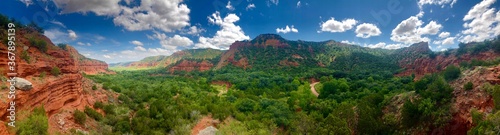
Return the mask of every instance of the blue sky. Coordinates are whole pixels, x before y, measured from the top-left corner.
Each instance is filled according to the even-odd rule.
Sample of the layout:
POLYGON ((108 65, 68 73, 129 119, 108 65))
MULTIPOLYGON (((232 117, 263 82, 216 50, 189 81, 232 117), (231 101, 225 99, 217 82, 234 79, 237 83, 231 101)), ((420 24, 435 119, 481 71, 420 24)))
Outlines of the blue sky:
POLYGON ((136 61, 148 56, 163 55, 169 55, 176 51, 193 48, 206 48, 227 49, 235 41, 252 39, 260 34, 267 33, 276 33, 287 39, 294 40, 319 41, 334 40, 374 48, 395 49, 408 46, 414 43, 424 41, 429 42, 432 50, 439 51, 449 48, 456 48, 459 42, 470 42, 486 40, 500 34, 500 13, 498 9, 500 4, 495 0, 395 0, 377 1, 355 0, 258 0, 197 0, 64 0, 6 0, 0 6, 0 13, 12 17, 25 23, 33 21, 45 29, 45 35, 55 43, 66 43, 74 46, 83 55, 110 63, 132 61, 136 61))

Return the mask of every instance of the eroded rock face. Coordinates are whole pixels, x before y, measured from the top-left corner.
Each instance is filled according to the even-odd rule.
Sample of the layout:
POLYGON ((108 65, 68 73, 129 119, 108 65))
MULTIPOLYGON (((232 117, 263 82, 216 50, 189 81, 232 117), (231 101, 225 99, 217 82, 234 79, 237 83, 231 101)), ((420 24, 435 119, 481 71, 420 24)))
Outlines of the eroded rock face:
POLYGON ((479 60, 490 60, 500 56, 499 54, 495 53, 492 51, 486 51, 475 55, 467 54, 462 55, 459 57, 454 56, 456 55, 451 55, 447 56, 441 55, 436 56, 434 59, 427 57, 420 58, 414 59, 404 59, 399 61, 399 65, 403 68, 407 69, 406 70, 402 72, 397 74, 397 76, 408 76, 414 74, 415 74, 417 80, 418 79, 422 77, 426 74, 428 74, 438 72, 444 70, 447 66, 452 65, 457 65, 457 67, 460 63, 465 61, 468 62, 474 59, 479 60))
POLYGON ((18 89, 23 90, 28 91, 26 90, 30 90, 34 87, 32 87, 32 83, 27 80, 22 78, 16 77, 15 80, 16 81, 15 86, 18 89))
MULTIPOLYGON (((15 94, 15 99, 13 100, 16 104, 16 112, 23 111, 30 111, 36 107, 43 106, 49 118, 49 123, 53 114, 60 112, 60 110, 73 110, 78 108, 83 110, 84 106, 92 106, 94 100, 102 100, 96 97, 88 98, 89 94, 95 95, 95 93, 85 93, 82 83, 83 77, 82 73, 92 74, 106 71, 108 67, 106 63, 86 58, 81 55, 69 45, 66 51, 54 45, 49 39, 42 35, 37 33, 29 33, 21 29, 16 35, 16 44, 20 44, 14 53, 22 55, 22 51, 26 51, 30 59, 17 58, 15 67, 18 79, 19 89, 29 89, 28 91, 18 90, 15 94), (44 40, 47 44, 48 51, 42 52, 28 42, 27 36, 33 36, 38 39, 44 40), (56 67, 60 69, 60 75, 56 76, 51 74, 51 70, 56 67)), ((9 107, 8 104, 0 103, 0 121, 4 123, 8 121, 6 116, 10 114, 5 110, 9 107)), ((6 56, 8 52, 6 44, 0 43, 0 55, 6 56)), ((7 57, 0 57, 0 67, 7 67, 7 57)), ((2 131, 7 131, 5 126, 0 126, 0 134, 5 133, 2 131)), ((1 90, 0 95, 7 95, 8 91, 1 90)), ((49 124, 49 132, 53 127, 49 124)), ((11 102, 9 100, 5 102, 11 102)))

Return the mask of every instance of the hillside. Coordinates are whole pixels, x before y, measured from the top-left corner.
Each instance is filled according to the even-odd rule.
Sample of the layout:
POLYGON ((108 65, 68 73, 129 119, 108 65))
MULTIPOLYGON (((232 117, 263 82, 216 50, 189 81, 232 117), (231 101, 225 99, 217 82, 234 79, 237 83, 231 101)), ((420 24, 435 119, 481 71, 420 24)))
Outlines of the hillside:
MULTIPOLYGON (((48 128, 50 133, 61 132, 68 132, 67 128, 82 128, 74 125, 72 113, 76 109, 82 110, 86 106, 92 106, 96 101, 105 102, 114 98, 114 93, 100 90, 89 91, 94 84, 94 82, 85 78, 83 73, 88 75, 104 73, 114 73, 108 70, 108 65, 104 62, 87 58, 80 54, 72 46, 66 45, 55 46, 49 39, 38 32, 32 27, 25 27, 21 25, 17 25, 16 33, 15 37, 16 49, 13 53, 17 54, 15 70, 18 78, 22 78, 30 82, 32 89, 16 89, 14 101, 16 105, 17 126, 21 126, 23 121, 28 121, 28 117, 35 108, 41 108, 41 115, 46 115, 46 119, 49 124, 48 128), (61 125, 60 121, 67 122, 61 125)), ((6 123, 11 121, 6 117, 12 114, 8 111, 10 99, 4 97, 0 106, 0 134, 12 134, 12 130, 8 131, 6 123)), ((2 90, 0 95, 8 95, 7 84, 6 68, 1 69, 2 90)), ((7 47, 8 45, 3 42, 0 45, 0 55, 7 56, 8 52, 7 47)), ((0 67, 7 67, 8 61, 7 57, 0 57, 0 67)), ((2 34, 2 41, 6 40, 6 36, 2 34)), ((1 31, 5 31, 2 23, 1 31)))
POLYGON ((223 51, 214 49, 187 49, 189 50, 184 50, 176 52, 169 56, 153 56, 147 57, 139 61, 132 62, 118 63, 110 64, 110 68, 115 69, 119 68, 124 70, 131 69, 141 69, 160 68, 164 68, 176 63, 181 60, 208 60, 210 61, 217 58, 223 51))

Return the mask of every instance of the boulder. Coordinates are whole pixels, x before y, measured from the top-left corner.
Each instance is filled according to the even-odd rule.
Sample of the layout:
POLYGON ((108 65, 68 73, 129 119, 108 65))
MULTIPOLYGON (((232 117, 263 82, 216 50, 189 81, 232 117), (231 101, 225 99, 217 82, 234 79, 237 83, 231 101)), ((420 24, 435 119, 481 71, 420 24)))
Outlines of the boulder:
POLYGON ((30 90, 33 88, 32 85, 32 83, 27 80, 22 78, 17 77, 15 78, 16 82, 14 86, 18 89, 23 90, 25 91, 30 90))
POLYGON ((218 130, 218 129, 212 126, 210 126, 202 130, 197 134, 199 135, 215 135, 218 130))

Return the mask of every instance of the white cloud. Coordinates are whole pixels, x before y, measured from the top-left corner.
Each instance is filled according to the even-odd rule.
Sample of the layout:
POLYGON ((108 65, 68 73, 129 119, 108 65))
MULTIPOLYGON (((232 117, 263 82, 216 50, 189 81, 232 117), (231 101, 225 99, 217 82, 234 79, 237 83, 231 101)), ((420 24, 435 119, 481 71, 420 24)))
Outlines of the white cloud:
POLYGON ((182 0, 164 1, 166 0, 142 0, 140 6, 131 8, 127 7, 122 7, 123 12, 118 16, 113 19, 114 25, 122 26, 126 29, 130 31, 146 30, 157 29, 161 30, 165 32, 172 32, 174 31, 190 25, 189 21, 189 17, 190 9, 185 4, 181 4, 182 0))
POLYGON ((27 7, 33 4, 33 1, 31 0, 19 0, 27 6, 27 7))
POLYGON ((228 49, 231 44, 236 41, 243 40, 248 40, 250 39, 243 31, 240 26, 233 24, 239 21, 239 17, 237 15, 233 14, 228 14, 225 18, 221 18, 219 11, 212 14, 212 15, 208 17, 208 21, 213 24, 218 25, 222 28, 214 34, 216 35, 211 38, 201 36, 200 35, 198 43, 194 46, 197 48, 205 48, 224 49, 228 49))
POLYGON ((301 6, 301 1, 298 1, 296 5, 297 8, 300 8, 301 6))
POLYGON ((360 43, 353 42, 346 40, 342 40, 341 43, 347 44, 356 45, 360 43))
POLYGON ((373 48, 391 49, 398 49, 404 47, 406 47, 406 45, 402 44, 387 44, 384 42, 380 42, 376 44, 367 44, 363 45, 366 47, 373 48))
POLYGON ((231 1, 228 1, 227 5, 226 6, 227 9, 232 11, 236 9, 231 5, 231 1))
POLYGON ((442 32, 439 34, 439 38, 445 38, 450 36, 450 33, 448 32, 442 32))
POLYGON ((448 5, 449 3, 450 7, 454 7, 452 6, 458 1, 456 0, 419 0, 418 3, 418 4, 421 10, 424 5, 440 5, 442 9, 443 7, 444 9, 445 5, 448 5))
POLYGON ((130 43, 135 45, 138 46, 143 46, 144 44, 142 42, 135 40, 131 41, 130 42, 130 43))
POLYGON ((423 35, 426 34, 433 35, 437 34, 442 27, 442 25, 440 24, 438 24, 434 21, 429 22, 425 27, 421 28, 418 29, 418 33, 423 35))
POLYGON ((112 59, 111 56, 107 55, 103 55, 104 58, 112 59))
POLYGON ((44 35, 50 39, 51 39, 52 42, 56 44, 59 43, 67 43, 77 39, 78 38, 77 34, 73 31, 71 30, 67 30, 67 32, 62 31, 59 29, 47 29, 49 30, 45 30, 44 35))
POLYGON ((194 44, 193 41, 186 37, 181 36, 177 35, 175 35, 172 37, 167 37, 164 33, 160 33, 156 32, 155 35, 153 35, 154 38, 160 40, 160 44, 161 44, 163 48, 170 50, 176 50, 178 46, 189 46, 194 44))
POLYGON ((246 10, 248 10, 256 8, 255 4, 251 3, 246 7, 246 10))
POLYGON ((493 37, 500 34, 500 11, 497 11, 494 7, 490 7, 497 1, 493 0, 485 0, 475 5, 475 6, 470 9, 463 19, 465 22, 463 25, 465 30, 461 31, 462 35, 459 39, 459 41, 464 42, 480 42, 493 37))
POLYGON ((147 50, 143 47, 141 46, 137 46, 133 48, 136 50, 143 51, 145 51, 147 50))
POLYGON ((188 31, 185 33, 192 35, 199 36, 199 34, 205 31, 205 29, 199 28, 196 26, 192 26, 190 27, 189 27, 188 31))
POLYGON ((84 46, 82 45, 86 45, 85 44, 81 42, 77 42, 77 45, 84 46))
POLYGON ((118 3, 122 0, 84 0, 86 1, 78 0, 53 0, 53 1, 57 7, 62 9, 61 13, 65 14, 66 13, 71 13, 78 12, 83 13, 92 12, 96 14, 97 15, 118 15, 120 12, 120 6, 118 3))
POLYGON ((341 22, 337 21, 332 17, 331 19, 327 21, 320 24, 321 28, 321 31, 332 32, 343 32, 352 29, 357 23, 357 21, 353 19, 346 19, 342 21, 341 22))
POLYGON ((61 22, 56 20, 52 20, 52 21, 49 22, 56 25, 57 25, 61 27, 66 28, 66 26, 61 22))
POLYGON ((77 42, 77 45, 84 46, 91 46, 91 44, 89 43, 77 42))
POLYGON ((455 37, 449 37, 447 38, 442 41, 442 45, 449 45, 454 44, 455 37))
POLYGON ((364 23, 359 25, 358 25, 355 31, 356 35, 357 33, 356 37, 367 38, 371 37, 372 36, 379 36, 381 33, 380 29, 376 26, 373 24, 368 23, 364 23))
POLYGON ((75 32, 71 30, 67 30, 68 32, 68 37, 73 40, 74 40, 78 37, 76 33, 75 32))
POLYGON ((272 3, 273 4, 278 5, 279 4, 279 0, 267 0, 269 1, 265 1, 267 2, 267 6, 270 7, 272 3))
POLYGON ((407 19, 402 21, 401 23, 397 25, 395 29, 392 30, 391 37, 390 39, 393 41, 402 43, 409 44, 420 42, 430 42, 431 40, 427 37, 421 37, 424 35, 435 35, 439 32, 442 27, 442 25, 437 23, 434 21, 432 21, 426 25, 427 26, 422 27, 423 23, 418 17, 422 15, 418 15, 416 16, 411 16, 411 17, 407 19))
POLYGON ((276 31, 278 33, 284 33, 285 34, 290 32, 297 33, 298 33, 298 30, 295 28, 294 28, 293 24, 290 28, 287 24, 285 28, 277 28, 276 31))

